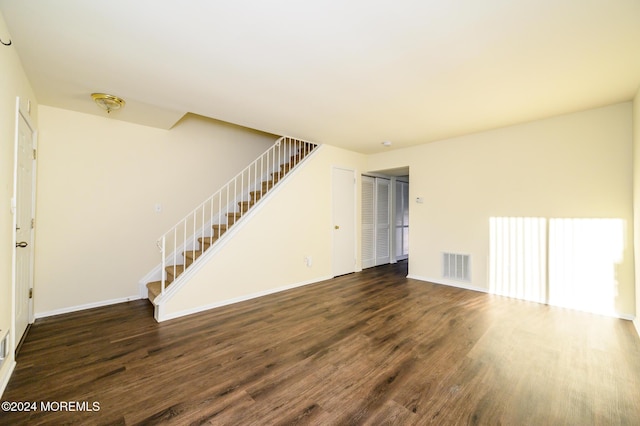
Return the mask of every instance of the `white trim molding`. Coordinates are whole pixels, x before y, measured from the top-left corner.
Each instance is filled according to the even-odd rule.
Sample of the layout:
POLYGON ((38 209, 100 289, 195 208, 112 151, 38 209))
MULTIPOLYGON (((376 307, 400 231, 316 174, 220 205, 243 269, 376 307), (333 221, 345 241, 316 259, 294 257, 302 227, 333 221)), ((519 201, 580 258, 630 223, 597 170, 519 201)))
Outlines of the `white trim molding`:
POLYGON ((0 398, 1 398, 8 384, 11 377, 16 366, 16 361, 12 359, 10 360, 6 360, 10 362, 7 368, 5 368, 5 372, 3 376, 1 377, 0 378, 0 398))
POLYGON ((50 311, 38 313, 34 314, 36 319, 42 318, 85 310, 94 308, 107 306, 116 304, 130 302, 130 301, 144 299, 138 294, 127 297, 108 300, 95 302, 92 303, 62 308, 50 311))
POLYGON ((460 281, 444 279, 442 278, 433 279, 435 278, 429 278, 408 274, 407 278, 418 280, 440 285, 444 285, 463 289, 485 293, 490 293, 486 288, 474 286, 460 281))
POLYGON ((530 300, 526 299, 521 299, 513 297, 492 293, 488 289, 466 284, 455 280, 433 279, 423 277, 409 274, 407 278, 431 283, 439 285, 443 285, 489 294, 496 296, 508 298, 546 305, 560 308, 574 310, 578 312, 583 312, 595 315, 617 318, 625 320, 633 321, 640 337, 640 323, 636 317, 635 321, 633 315, 627 313, 617 312, 610 314, 574 309, 556 305, 543 301, 530 300))
POLYGON ((156 321, 161 322, 170 320, 189 315, 245 301, 292 289, 325 281, 334 278, 331 276, 324 276, 312 280, 279 287, 266 290, 213 303, 169 314, 163 314, 163 305, 156 305, 156 321))

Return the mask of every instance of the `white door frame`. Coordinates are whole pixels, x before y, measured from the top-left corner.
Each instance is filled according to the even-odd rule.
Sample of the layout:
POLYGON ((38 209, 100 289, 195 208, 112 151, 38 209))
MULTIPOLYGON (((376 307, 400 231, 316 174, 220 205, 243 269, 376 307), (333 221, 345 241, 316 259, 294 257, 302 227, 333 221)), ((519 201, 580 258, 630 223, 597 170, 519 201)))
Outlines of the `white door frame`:
POLYGON ((357 226, 357 205, 356 201, 358 196, 356 181, 356 170, 354 169, 333 165, 331 171, 331 192, 332 196, 331 203, 331 219, 332 245, 332 275, 335 276, 343 274, 345 272, 336 273, 336 263, 335 259, 336 255, 335 250, 335 238, 336 240, 334 225, 335 218, 334 211, 335 213, 334 187, 335 183, 334 181, 335 171, 338 170, 346 171, 352 173, 353 179, 353 198, 352 202, 353 214, 352 222, 353 226, 353 234, 352 236, 354 244, 354 248, 353 257, 354 261, 353 268, 348 273, 353 272, 357 272, 357 255, 358 251, 357 226))
MULTIPOLYGON (((404 260, 409 258, 408 253, 399 257, 397 255, 398 248, 396 244, 397 242, 396 237, 396 233, 398 229, 397 224, 397 198, 403 194, 397 190, 399 184, 407 184, 407 207, 406 211, 409 211, 410 207, 409 199, 408 195, 409 187, 409 181, 401 180, 394 177, 392 180, 392 184, 394 188, 393 194, 392 209, 393 226, 392 235, 392 263, 397 263, 398 260, 404 260)), ((406 228, 409 228, 408 222, 406 228)), ((401 228, 404 228, 404 224, 401 228)), ((402 240, 404 243, 404 238, 402 240)))
MULTIPOLYGON (((17 240, 17 229, 18 183, 18 178, 19 132, 20 119, 23 119, 32 133, 32 146, 35 151, 37 147, 37 131, 35 126, 31 120, 28 109, 21 105, 21 99, 17 96, 16 101, 15 135, 14 144, 13 195, 11 201, 11 209, 13 218, 12 225, 12 245, 13 249, 12 260, 12 299, 11 304, 12 308, 11 329, 11 352, 15 352, 17 344, 23 335, 18 336, 16 332, 16 316, 17 310, 16 306, 17 290, 16 270, 17 252, 16 244, 17 240)), ((35 157, 32 170, 31 217, 35 219, 35 210, 36 170, 35 157)), ((28 243, 32 251, 30 258, 30 276, 31 286, 33 286, 34 256, 34 230, 32 229, 28 243)), ((30 298, 28 304, 28 324, 33 323, 34 319, 33 298, 30 298)))

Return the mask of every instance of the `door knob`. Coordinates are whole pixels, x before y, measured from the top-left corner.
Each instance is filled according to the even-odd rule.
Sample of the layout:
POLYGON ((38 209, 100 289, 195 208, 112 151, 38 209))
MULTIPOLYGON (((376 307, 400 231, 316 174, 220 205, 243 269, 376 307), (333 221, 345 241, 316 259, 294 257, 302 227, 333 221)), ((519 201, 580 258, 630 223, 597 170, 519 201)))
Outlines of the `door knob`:
POLYGON ((340 227, 338 225, 335 225, 334 227, 337 231, 340 227))
POLYGON ((24 241, 20 242, 18 242, 16 243, 16 247, 19 247, 24 248, 28 246, 28 243, 24 241))

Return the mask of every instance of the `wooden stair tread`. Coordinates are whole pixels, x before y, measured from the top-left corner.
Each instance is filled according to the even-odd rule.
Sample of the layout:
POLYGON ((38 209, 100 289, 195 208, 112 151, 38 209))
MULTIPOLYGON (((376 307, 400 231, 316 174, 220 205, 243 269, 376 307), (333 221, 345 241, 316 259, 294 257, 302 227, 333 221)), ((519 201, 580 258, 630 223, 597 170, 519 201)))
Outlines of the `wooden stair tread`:
POLYGON ((187 254, 191 256, 201 254, 207 249, 199 248, 195 248, 197 249, 189 249, 182 251, 183 255, 185 255, 187 254))
POLYGON ((258 201, 266 192, 267 191, 261 191, 257 190, 259 191, 250 191, 250 195, 254 203, 258 201))
POLYGON ((184 271, 184 265, 178 264, 176 265, 169 265, 165 267, 166 268, 164 269, 173 274, 174 268, 176 272, 176 273, 180 273, 184 271))
POLYGON ((244 201, 238 202, 238 204, 242 212, 246 213, 254 204, 255 206, 255 201, 251 200, 253 201, 244 201))
POLYGON ((214 237, 218 238, 227 231, 229 225, 227 224, 214 224, 213 226, 212 224, 212 229, 214 232, 214 237))
POLYGON ((272 181, 277 183, 278 182, 283 179, 287 172, 286 172, 280 171, 282 172, 275 172, 271 174, 272 176, 272 181))
POLYGON ((183 252, 183 256, 185 260, 185 263, 187 267, 192 263, 204 253, 206 249, 202 250, 200 249, 196 249, 198 250, 190 250, 183 252))
POLYGON ((151 302, 155 300, 157 296, 161 294, 161 288, 162 284, 161 281, 153 281, 155 282, 150 282, 146 284, 146 286, 148 290, 148 297, 151 302))
POLYGON ((234 224, 235 224, 236 221, 242 217, 243 213, 239 212, 234 212, 230 213, 226 213, 228 225, 230 226, 234 224))
MULTIPOLYGON (((200 246, 205 245, 209 246, 211 245, 217 241, 218 237, 212 236, 208 237, 200 237, 196 240, 202 245, 200 246)), ((207 247, 203 249, 205 250, 209 247, 207 247)))
POLYGON ((182 272, 184 272, 185 267, 186 266, 178 264, 180 265, 174 265, 166 266, 165 269, 167 276, 166 281, 170 283, 174 281, 182 272))

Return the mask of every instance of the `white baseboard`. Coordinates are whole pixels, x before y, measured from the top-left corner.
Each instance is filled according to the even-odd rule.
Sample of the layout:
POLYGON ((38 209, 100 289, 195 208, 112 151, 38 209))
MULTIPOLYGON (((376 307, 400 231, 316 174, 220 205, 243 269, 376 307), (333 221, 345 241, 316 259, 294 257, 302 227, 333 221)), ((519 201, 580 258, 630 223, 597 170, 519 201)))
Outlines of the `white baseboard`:
POLYGON ((621 319, 626 320, 633 322, 634 322, 635 315, 628 314, 626 313, 622 313, 616 312, 613 316, 621 319))
POLYGON ((156 321, 161 322, 201 312, 216 308, 233 304, 284 291, 308 285, 313 284, 333 278, 332 276, 327 276, 312 280, 289 285, 271 289, 217 302, 169 314, 162 314, 162 305, 156 306, 156 321))
MULTIPOLYGON (((458 281, 442 279, 437 279, 427 278, 409 274, 407 278, 419 280, 441 285, 445 285, 458 288, 480 292, 488 294, 493 294, 488 289, 465 284, 458 281)), ((634 317, 636 316, 626 313, 617 312, 613 313, 608 313, 594 312, 578 310, 579 311, 599 315, 617 318, 625 320, 633 321, 639 336, 640 334, 640 322, 637 317, 634 321, 634 317)), ((497 295, 498 296, 511 298, 519 300, 525 300, 530 302, 537 303, 564 308, 566 307, 551 304, 545 301, 535 300, 521 299, 509 296, 497 295)), ((568 309, 577 310, 570 308, 565 308, 568 309)))
POLYGON ((428 278, 410 274, 406 276, 408 278, 428 282, 440 285, 443 285, 469 290, 485 293, 490 293, 486 288, 480 287, 475 286, 458 281, 453 280, 428 278))
POLYGON ((16 364, 15 360, 11 360, 8 368, 5 369, 5 373, 4 374, 0 379, 0 398, 1 398, 8 384, 16 365, 16 364))
POLYGON ((75 312, 105 306, 137 300, 144 298, 139 295, 135 295, 123 298, 114 299, 102 301, 81 305, 63 308, 45 312, 37 313, 35 315, 35 319, 43 318, 57 315, 75 312))

